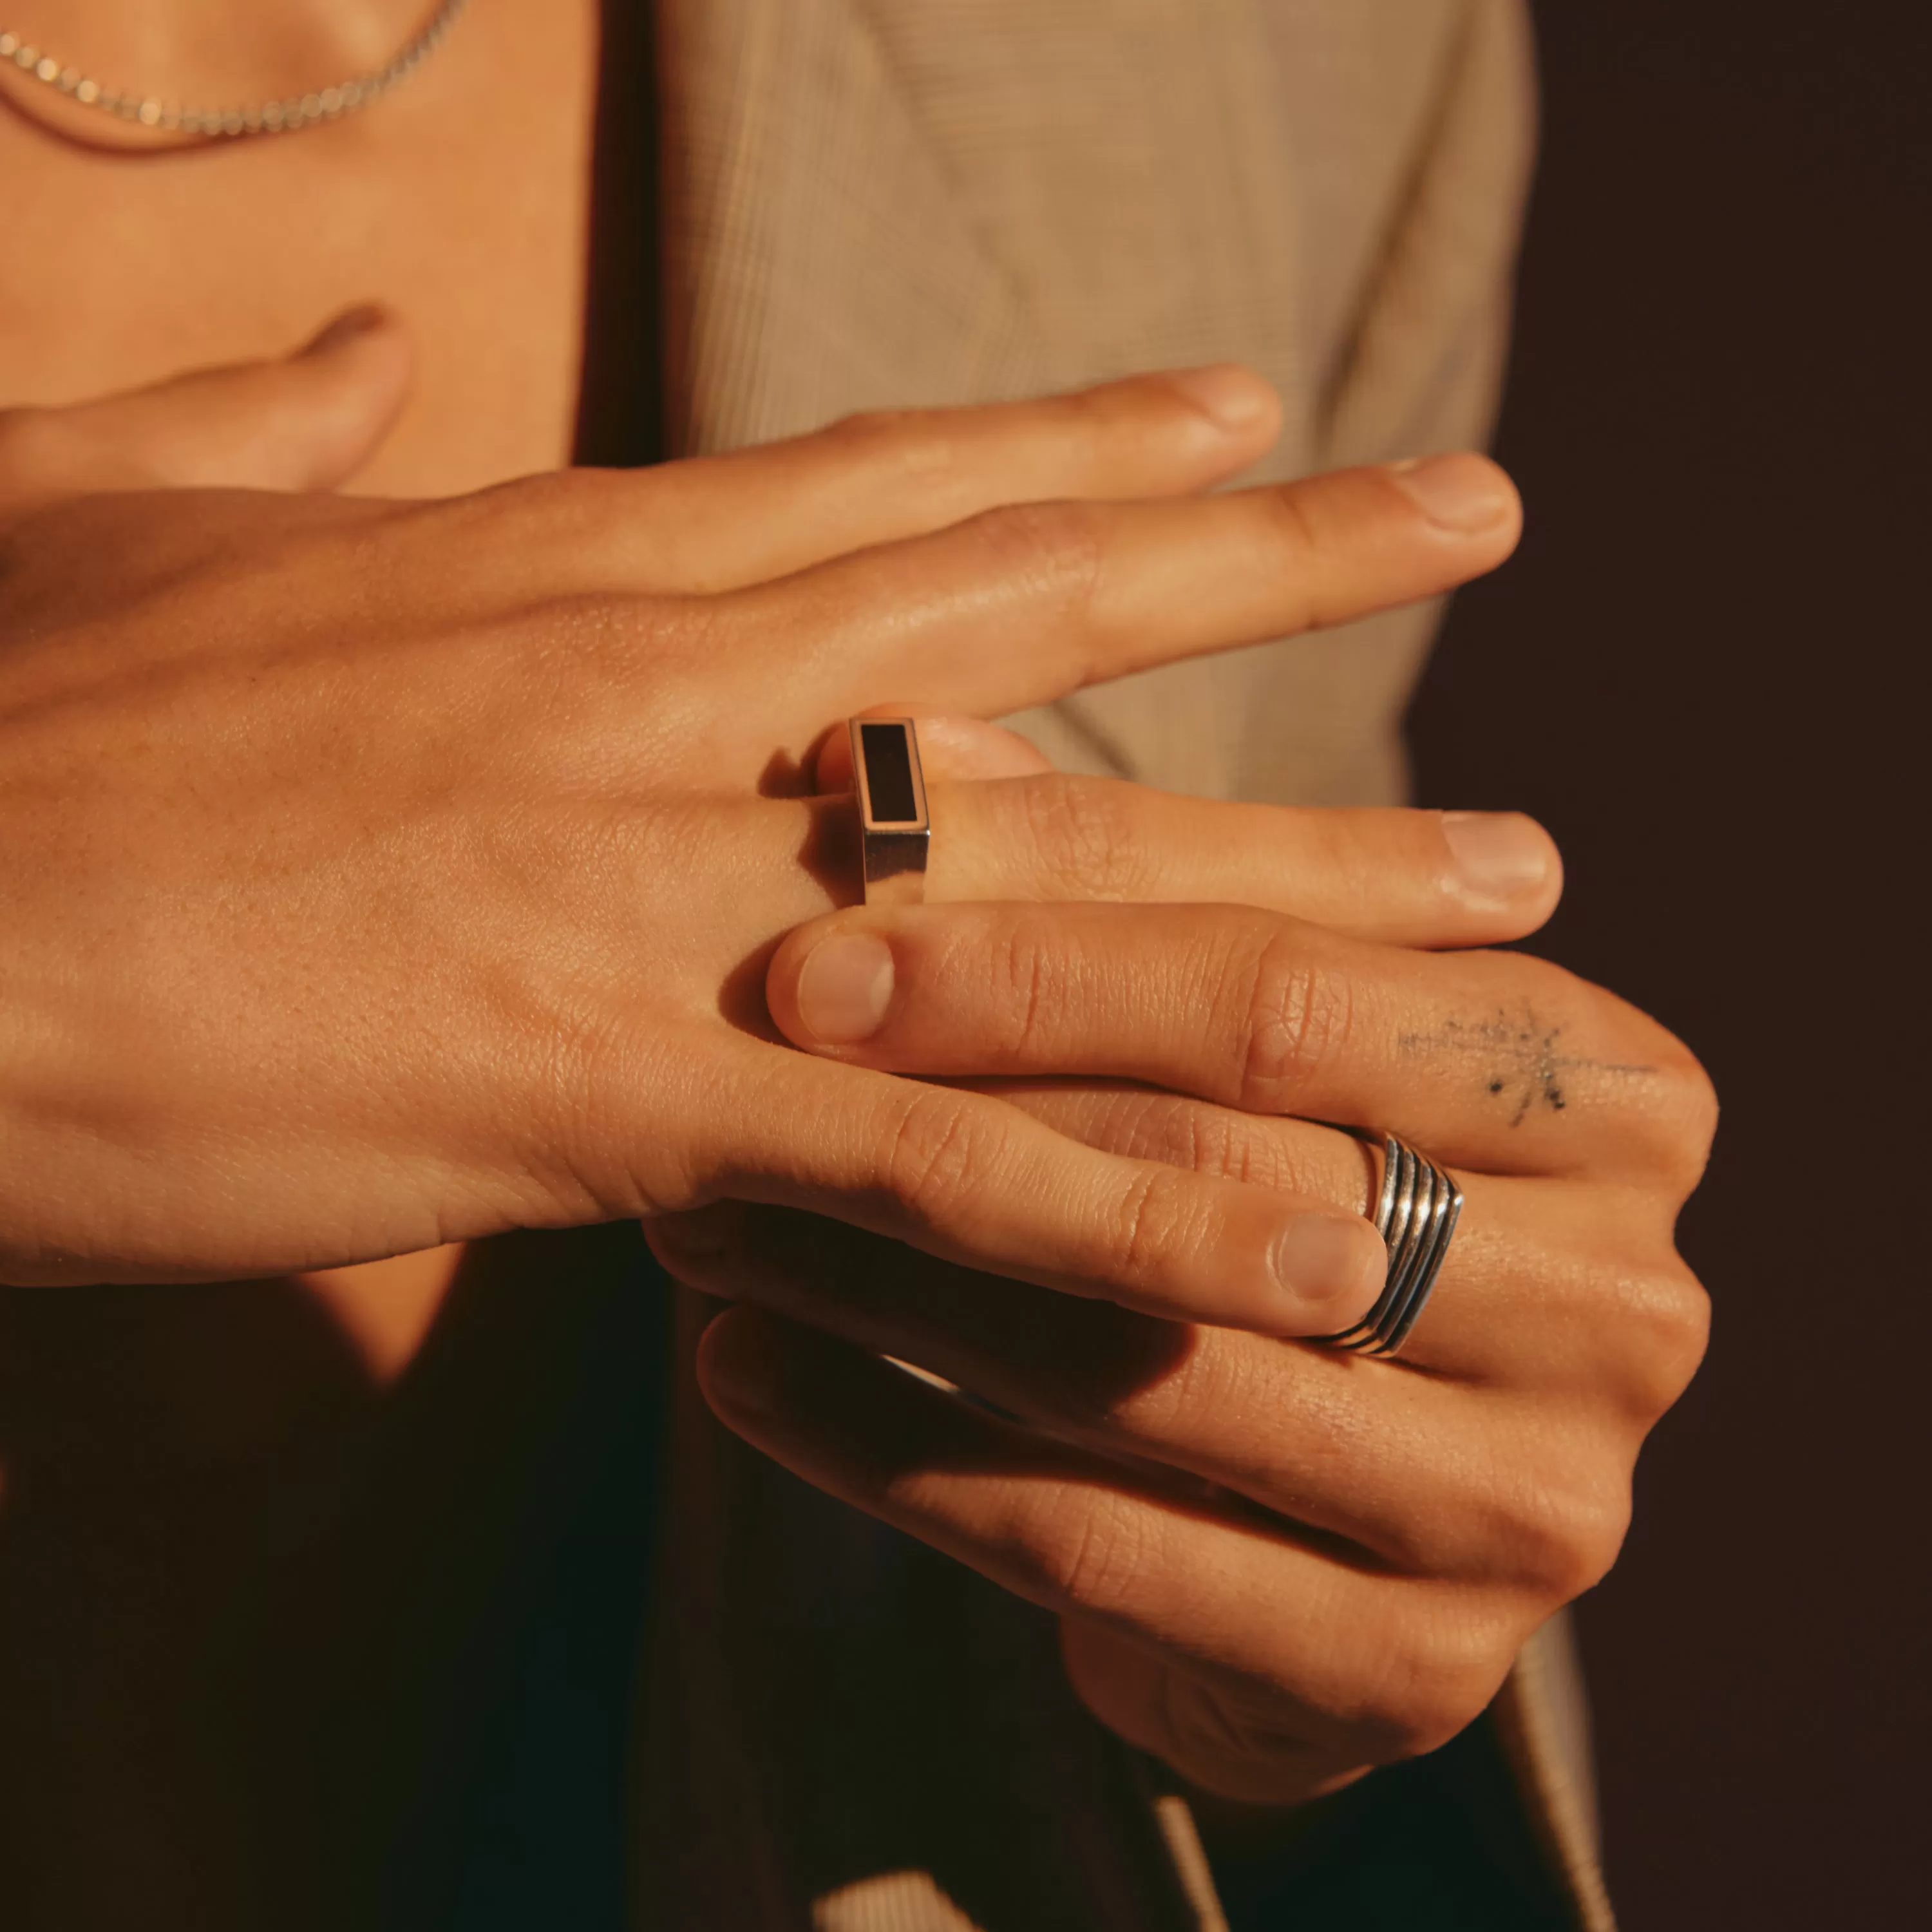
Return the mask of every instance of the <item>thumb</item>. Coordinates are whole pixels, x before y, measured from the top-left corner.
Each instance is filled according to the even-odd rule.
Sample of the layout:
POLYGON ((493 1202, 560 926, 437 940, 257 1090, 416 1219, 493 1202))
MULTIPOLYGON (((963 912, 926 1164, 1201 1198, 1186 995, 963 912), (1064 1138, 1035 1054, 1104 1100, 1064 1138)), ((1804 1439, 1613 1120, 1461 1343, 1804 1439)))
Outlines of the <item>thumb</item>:
POLYGON ((372 456, 394 422, 409 392, 412 360, 406 331, 392 313, 372 304, 346 310, 288 358, 193 371, 148 387, 66 407, 16 410, 0 416, 0 492, 14 498, 125 488, 224 487, 304 491, 334 488, 372 456))

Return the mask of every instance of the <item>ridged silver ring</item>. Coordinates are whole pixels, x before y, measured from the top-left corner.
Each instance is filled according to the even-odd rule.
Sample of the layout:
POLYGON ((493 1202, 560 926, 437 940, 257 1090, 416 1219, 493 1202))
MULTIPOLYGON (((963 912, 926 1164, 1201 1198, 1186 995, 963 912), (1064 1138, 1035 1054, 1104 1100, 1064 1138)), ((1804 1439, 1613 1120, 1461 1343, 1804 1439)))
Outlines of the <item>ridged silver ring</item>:
POLYGON ((1392 1357, 1400 1350, 1430 1299, 1449 1247, 1464 1202, 1462 1190, 1443 1169, 1391 1134, 1383 1142, 1383 1177, 1375 1222, 1389 1253, 1388 1268, 1382 1292, 1366 1316, 1348 1329, 1322 1339, 1327 1345, 1381 1358, 1392 1357))

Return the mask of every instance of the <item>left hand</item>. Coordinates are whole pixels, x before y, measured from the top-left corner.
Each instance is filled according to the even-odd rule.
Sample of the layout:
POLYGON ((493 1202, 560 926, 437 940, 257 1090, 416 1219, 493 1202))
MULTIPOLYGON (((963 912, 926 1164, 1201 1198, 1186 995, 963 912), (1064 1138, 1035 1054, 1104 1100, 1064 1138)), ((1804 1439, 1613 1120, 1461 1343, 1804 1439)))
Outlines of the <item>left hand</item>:
MULTIPOLYGON (((948 1265, 856 1229, 786 1209, 725 1203, 650 1224, 653 1246, 680 1279, 742 1301, 706 1334, 700 1374, 722 1420, 795 1472, 1059 1612, 1071 1680, 1100 1718, 1210 1793, 1264 1804, 1300 1802, 1380 1762, 1435 1748, 1481 1712, 1528 1635, 1608 1568, 1624 1535, 1637 1448, 1696 1367, 1707 1331, 1704 1295, 1672 1248, 1675 1215, 1701 1173, 1715 1118, 1708 1082, 1683 1046, 1629 1006, 1543 962, 1514 953, 1413 950, 1515 936, 1547 912, 1473 934, 1465 910, 1432 938, 1408 914, 1397 946, 1376 902, 1374 840, 1414 841, 1434 814, 1312 814, 1204 806, 1283 830, 1297 856, 1264 906, 1098 904, 1047 920, 1016 904, 850 910, 800 928, 778 950, 766 982, 773 1017, 800 1046, 871 1067, 995 1086, 1015 1106, 1094 1146, 1270 1184, 1366 1212, 1377 1167, 1366 1144, 1317 1120, 1396 1133, 1456 1172, 1468 1202, 1436 1294, 1399 1360, 1382 1362, 1230 1328, 1186 1324, 948 1265), (892 994, 876 1030, 834 1045, 813 1035, 800 981, 826 940, 860 932, 890 949, 892 994), (998 1406, 1004 1419, 902 1373, 880 1356, 913 1363, 998 1406)), ((1132 853, 1092 824, 1073 829, 1066 892, 1185 898, 1188 854, 1132 853)), ((1010 779, 1035 823, 1057 781, 1010 779)))

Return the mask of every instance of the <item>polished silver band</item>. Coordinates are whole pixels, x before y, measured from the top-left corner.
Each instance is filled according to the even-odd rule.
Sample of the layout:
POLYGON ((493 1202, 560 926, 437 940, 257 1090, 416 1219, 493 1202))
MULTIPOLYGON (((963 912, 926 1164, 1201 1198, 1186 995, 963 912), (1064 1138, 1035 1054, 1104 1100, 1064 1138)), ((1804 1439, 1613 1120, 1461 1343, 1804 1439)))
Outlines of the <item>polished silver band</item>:
POLYGON ((923 901, 931 830, 916 730, 910 718, 853 718, 848 722, 856 792, 860 814, 865 898, 867 904, 918 904, 923 901))
POLYGON ((1379 1357, 1391 1357, 1400 1348, 1430 1298, 1448 1250, 1464 1202, 1462 1191, 1444 1170, 1390 1134, 1384 1139, 1382 1184, 1374 1222, 1389 1251, 1388 1268, 1383 1291, 1370 1312, 1350 1329, 1322 1339, 1331 1346, 1379 1357))

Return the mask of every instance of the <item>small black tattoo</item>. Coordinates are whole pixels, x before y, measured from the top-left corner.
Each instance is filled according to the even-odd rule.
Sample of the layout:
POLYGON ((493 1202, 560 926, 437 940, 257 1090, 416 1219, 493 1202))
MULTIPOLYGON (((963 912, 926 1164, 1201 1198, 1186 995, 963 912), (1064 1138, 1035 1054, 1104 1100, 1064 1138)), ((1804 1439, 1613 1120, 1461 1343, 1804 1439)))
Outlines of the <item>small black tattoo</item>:
POLYGON ((1650 1075, 1657 1070, 1651 1066, 1617 1064, 1559 1054, 1556 1046, 1565 1028, 1541 1022, 1528 1006, 1516 1014, 1502 1007, 1478 1022, 1449 1018, 1436 1033, 1400 1035, 1397 1045, 1406 1056, 1436 1058, 1444 1054, 1480 1062, 1484 1090, 1490 1096, 1501 1096, 1511 1110, 1510 1126, 1520 1126, 1534 1108, 1561 1113, 1569 1105, 1564 1076, 1580 1072, 1630 1076, 1650 1075))

